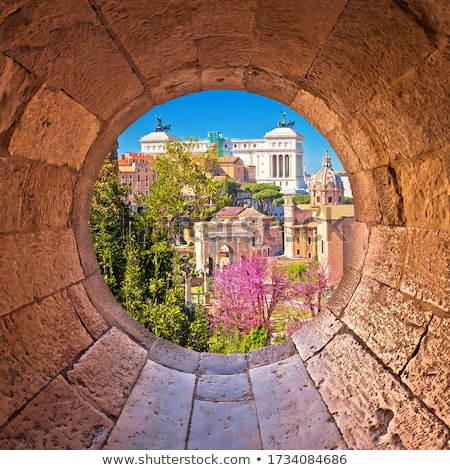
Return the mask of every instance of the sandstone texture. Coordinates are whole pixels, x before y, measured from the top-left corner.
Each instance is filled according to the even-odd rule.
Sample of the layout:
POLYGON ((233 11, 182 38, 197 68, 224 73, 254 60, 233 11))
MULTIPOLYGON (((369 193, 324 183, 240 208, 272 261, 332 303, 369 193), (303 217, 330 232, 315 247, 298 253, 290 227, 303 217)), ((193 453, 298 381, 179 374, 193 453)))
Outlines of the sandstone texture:
POLYGON ((448 140, 450 124, 450 11, 440 0, 286 0, 276 5, 270 0, 231 1, 57 0, 14 0, 0 3, 0 201, 2 209, 0 228, 0 449, 448 449, 450 436, 448 325, 450 318, 450 156, 448 140), (102 162, 121 132, 152 107, 183 95, 214 89, 244 90, 274 99, 305 116, 335 149, 349 175, 355 204, 355 237, 348 270, 326 309, 287 343, 258 351, 226 356, 189 351, 159 339, 136 323, 116 301, 104 282, 93 249, 88 222, 93 186, 102 162))

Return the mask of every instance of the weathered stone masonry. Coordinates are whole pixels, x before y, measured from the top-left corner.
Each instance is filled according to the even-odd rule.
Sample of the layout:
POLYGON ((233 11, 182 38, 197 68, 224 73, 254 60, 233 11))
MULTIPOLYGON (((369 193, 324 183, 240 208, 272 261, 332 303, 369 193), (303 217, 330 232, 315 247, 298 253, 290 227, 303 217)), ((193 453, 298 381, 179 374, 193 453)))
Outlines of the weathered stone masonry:
POLYGON ((270 0, 228 1, 60 0, 52 1, 0 0, 0 201, 0 449, 9 448, 139 448, 152 449, 263 448, 448 449, 450 436, 449 365, 450 287, 450 145, 450 11, 443 0, 286 0, 275 5, 270 0), (350 177, 355 204, 355 239, 350 265, 328 309, 283 346, 229 357, 194 353, 156 339, 137 325, 115 301, 99 273, 87 222, 93 185, 106 153, 123 130, 153 106, 186 94, 211 89, 239 89, 276 99, 306 117, 332 144, 350 177))

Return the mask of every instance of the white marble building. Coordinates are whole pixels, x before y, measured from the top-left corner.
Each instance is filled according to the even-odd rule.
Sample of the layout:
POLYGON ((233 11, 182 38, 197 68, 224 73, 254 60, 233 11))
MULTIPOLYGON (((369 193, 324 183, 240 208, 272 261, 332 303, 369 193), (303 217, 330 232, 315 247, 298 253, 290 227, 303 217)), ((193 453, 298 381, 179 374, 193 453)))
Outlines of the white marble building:
MULTIPOLYGON (((257 139, 236 139, 224 138, 221 132, 209 132, 207 138, 196 140, 194 149, 199 152, 205 152, 212 143, 218 146, 220 156, 235 156, 241 158, 245 165, 249 167, 254 166, 257 183, 267 183, 279 185, 283 194, 290 195, 302 192, 306 189, 303 160, 303 144, 304 136, 293 129, 294 122, 286 122, 284 113, 282 118, 277 127, 265 134, 263 138, 257 139)), ((175 136, 169 133, 170 126, 162 126, 160 118, 157 119, 159 123, 152 132, 140 139, 142 153, 155 156, 165 152, 165 144, 167 140, 178 140, 175 136)))

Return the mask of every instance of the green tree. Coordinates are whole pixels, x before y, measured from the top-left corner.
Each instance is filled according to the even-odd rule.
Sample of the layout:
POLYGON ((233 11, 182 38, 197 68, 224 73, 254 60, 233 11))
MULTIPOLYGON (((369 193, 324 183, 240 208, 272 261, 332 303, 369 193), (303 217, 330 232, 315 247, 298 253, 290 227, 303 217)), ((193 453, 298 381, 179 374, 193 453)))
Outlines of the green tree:
POLYGON ((311 196, 306 194, 305 195, 301 194, 299 194, 292 197, 292 200, 295 205, 302 204, 310 204, 311 200, 311 196))
POLYGON ((215 203, 219 194, 219 188, 217 184, 212 178, 212 170, 217 163, 217 154, 212 150, 202 154, 193 154, 195 141, 183 142, 179 141, 167 142, 165 153, 157 157, 153 165, 153 170, 156 174, 156 178, 151 187, 149 196, 142 196, 138 202, 144 207, 153 223, 154 230, 158 232, 160 239, 174 239, 177 232, 178 221, 182 217, 204 220, 211 216, 215 211, 215 203))
POLYGON ((117 174, 117 167, 111 152, 106 159, 94 187, 89 222, 93 239, 94 249, 104 278, 114 295, 121 301, 121 286, 124 277, 126 261, 125 257, 126 229, 132 216, 131 208, 128 200, 129 188, 122 186, 117 174))
POLYGON ((272 204, 276 200, 278 201, 282 196, 281 189, 279 186, 267 183, 251 183, 243 186, 243 190, 252 192, 252 199, 258 202, 258 207, 260 211, 266 214, 268 213, 269 205, 272 204))

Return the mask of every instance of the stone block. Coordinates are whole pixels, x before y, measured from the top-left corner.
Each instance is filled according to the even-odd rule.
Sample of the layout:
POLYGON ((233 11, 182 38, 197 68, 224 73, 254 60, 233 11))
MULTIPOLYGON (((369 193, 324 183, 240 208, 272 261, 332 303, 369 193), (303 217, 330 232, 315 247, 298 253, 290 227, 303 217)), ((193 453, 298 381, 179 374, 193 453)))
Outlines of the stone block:
POLYGON ((369 243, 369 228, 367 224, 363 223, 354 222, 353 227, 353 232, 352 247, 348 263, 348 267, 352 268, 357 271, 361 272, 367 254, 369 243))
POLYGON ((338 318, 344 310, 354 293, 361 280, 361 274, 358 272, 350 268, 347 268, 342 278, 337 287, 333 293, 327 304, 327 308, 333 312, 338 318))
POLYGON ((370 228, 370 242, 365 259, 363 273, 366 276, 372 277, 382 283, 394 288, 398 287, 402 275, 403 265, 405 260, 407 245, 407 229, 398 227, 390 227, 379 225, 370 228))
POLYGON ((450 318, 442 318, 434 317, 431 321, 428 329, 420 345, 417 355, 414 356, 408 364, 401 378, 418 398, 422 400, 441 419, 450 427, 450 403, 448 399, 450 388, 450 377, 448 366, 450 359, 450 350, 448 346, 450 343, 450 318))
POLYGON ((203 68, 247 67, 252 59, 252 48, 253 44, 250 37, 240 37, 218 36, 215 35, 196 40, 196 44, 198 49, 198 61, 203 68), (220 55, 216 54, 219 49, 223 50, 220 55))
POLYGON ((245 75, 246 91, 264 96, 268 98, 276 100, 289 106, 294 100, 298 91, 298 85, 288 78, 281 77, 275 73, 272 74, 262 70, 256 69, 249 69, 245 75))
POLYGON ((436 450, 445 448, 450 437, 448 428, 402 385, 399 381, 377 362, 371 354, 347 334, 337 336, 320 352, 307 362, 307 369, 341 432, 349 448, 363 450, 436 450))
POLYGON ((394 168, 390 166, 381 166, 373 170, 375 184, 380 203, 381 217, 381 224, 388 225, 401 226, 405 224, 404 215, 404 203, 403 198, 399 184, 398 177, 394 168))
POLYGON ((355 207, 355 218, 357 222, 363 222, 371 224, 378 223, 381 221, 381 215, 377 192, 372 171, 363 171, 349 175, 349 179, 351 186, 355 207))
POLYGON ((364 278, 347 307, 341 319, 372 351, 384 364, 397 373, 403 369, 419 344, 421 337, 424 333, 432 316, 432 312, 414 299, 370 278, 364 278))
POLYGON ((445 232, 412 228, 408 230, 407 243, 408 247, 403 272, 400 289, 408 294, 433 305, 446 312, 450 312, 450 235, 445 232))
POLYGON ((200 353, 189 349, 184 348, 162 338, 158 338, 149 349, 149 358, 154 361, 159 363, 167 367, 184 372, 191 373, 195 372, 198 368, 200 357, 200 353))
POLYGON ((2 209, 2 223, 0 227, 0 232, 6 232, 16 230, 21 226, 22 220, 22 205, 19 203, 11 203, 11 201, 22 201, 24 189, 26 187, 27 177, 30 166, 30 162, 24 161, 18 162, 10 160, 6 158, 0 158, 0 163, 2 170, 3 177, 0 182, 0 202, 2 209))
POLYGON ((203 374, 223 374, 221 375, 241 373, 245 371, 248 367, 246 355, 235 353, 229 355, 209 353, 201 353, 200 355, 199 372, 203 374))
POLYGON ((274 362, 278 362, 296 354, 296 350, 293 342, 289 337, 286 341, 255 350, 250 351, 247 356, 250 369, 251 368, 258 367, 270 364, 274 362))
POLYGON ((258 420, 254 402, 253 401, 231 402, 212 402, 195 400, 187 449, 192 450, 258 450, 262 448, 258 425, 258 420))
MULTIPOLYGON (((332 110, 346 108, 351 112, 357 111, 378 93, 382 96, 390 81, 401 77, 434 50, 434 43, 414 17, 404 9, 388 0, 381 0, 376 2, 356 1, 347 4, 324 44, 308 75, 308 81, 313 90, 322 96, 326 96, 332 110), (337 82, 343 87, 336 87, 337 82)), ((384 134, 390 134, 383 129, 384 134)))
POLYGON ((173 370, 149 360, 142 370, 139 378, 105 447, 108 450, 184 450, 188 434, 189 421, 191 413, 195 381, 195 375, 173 370))
POLYGON ((31 302, 36 298, 42 298, 72 283, 78 282, 84 276, 80 265, 74 236, 71 229, 60 229, 58 230, 44 230, 36 232, 26 232, 13 233, 3 236, 0 251, 0 277, 3 281, 0 285, 0 316, 31 302))
POLYGON ((326 4, 320 3, 310 0, 299 2, 285 2, 278 4, 275 9, 272 2, 266 0, 258 2, 256 13, 256 26, 253 30, 255 35, 252 56, 252 64, 256 69, 267 70, 282 76, 290 76, 303 77, 308 76, 311 66, 320 54, 322 48, 327 41, 332 30, 345 7, 345 2, 341 0, 326 4), (293 17, 302 18, 309 17, 311 21, 292 21, 293 17), (320 22, 320 28, 315 27, 315 21, 320 22))
POLYGON ((149 2, 140 2, 138 6, 131 8, 119 0, 99 0, 97 4, 114 34, 123 46, 145 81, 175 70, 180 71, 186 63, 194 64, 197 60, 197 50, 195 46, 192 28, 190 4, 183 2, 168 2, 160 0, 149 2), (158 44, 158 47, 149 47, 149 44, 158 44))
POLYGON ((292 340, 294 343, 300 356, 303 360, 307 360, 328 343, 340 329, 343 325, 336 317, 333 313, 326 309, 307 323, 299 330, 292 335, 292 340))
POLYGON ((11 131, 31 97, 36 86, 36 81, 34 76, 7 57, 0 55, 0 87, 2 94, 0 112, 0 149, 7 148, 7 144, 11 131))
POLYGON ((244 69, 238 68, 229 68, 219 69, 214 68, 210 69, 203 69, 201 75, 202 89, 220 89, 243 90, 245 89, 244 80, 244 69))
POLYGON ((402 162, 420 155, 425 156, 448 146, 448 129, 450 125, 450 117, 447 112, 450 86, 450 78, 447 72, 449 68, 449 59, 447 47, 437 47, 433 44, 429 52, 411 71, 392 83, 373 99, 365 111, 367 117, 373 125, 385 146, 397 150, 391 156, 391 163, 402 162), (439 85, 436 86, 436 77, 439 77, 439 85))
POLYGON ((303 449, 318 450, 345 449, 346 445, 341 435, 314 384, 310 378, 300 357, 296 355, 281 362, 250 370, 250 374, 258 417, 262 443, 265 450, 298 450, 303 449))
POLYGON ((66 293, 64 291, 14 313, 0 318, 0 354, 2 361, 0 388, 0 425, 4 423, 12 413, 21 407, 53 378, 64 369, 92 343, 92 338, 88 335, 74 310, 66 293))
POLYGON ((29 169, 21 200, 21 226, 33 228, 43 227, 62 226, 68 225, 68 220, 71 214, 72 206, 73 192, 76 180, 75 174, 65 166, 61 167, 38 163, 33 163, 29 169))
POLYGON ((190 2, 191 10, 189 14, 195 38, 201 38, 215 36, 227 36, 247 38, 252 36, 255 22, 255 15, 257 8, 257 1, 251 0, 244 3, 239 0, 229 0, 225 9, 221 0, 210 0, 206 2, 202 0, 194 0, 190 2))
POLYGON ((448 174, 444 157, 439 156, 434 158, 429 158, 423 161, 399 165, 397 171, 403 199, 403 206, 404 218, 409 226, 446 231, 450 231, 450 212, 448 208, 450 179, 448 174))
POLYGON ((107 325, 92 304, 82 284, 76 284, 69 287, 67 292, 74 309, 81 321, 89 333, 93 338, 98 339, 107 329, 107 325))
MULTIPOLYGON (((347 144, 358 157, 359 166, 361 170, 371 170, 389 164, 390 152, 389 147, 384 147, 382 142, 379 137, 376 130, 372 125, 362 111, 345 115, 337 132, 339 132, 344 145, 347 144)), ((359 169, 346 168, 349 173, 356 173, 359 169)), ((333 147, 341 159, 339 151, 339 147, 333 147)), ((343 112, 343 110, 338 111, 343 112)))
POLYGON ((80 394, 90 401, 94 401, 98 406, 109 414, 118 417, 138 377, 140 371, 147 359, 147 352, 124 334, 113 328, 90 348, 79 360, 67 374, 68 381, 75 387, 80 394))
POLYGON ((191 93, 195 93, 201 91, 201 69, 196 66, 192 65, 177 71, 168 72, 162 76, 148 81, 147 86, 149 91, 148 94, 152 102, 158 105, 191 93))
POLYGON ((33 97, 27 106, 19 122, 12 135, 9 147, 10 152, 13 157, 26 157, 31 160, 39 160, 58 166, 68 165, 76 170, 80 169, 89 148, 97 136, 100 128, 97 118, 61 91, 55 91, 43 86, 33 97))
POLYGON ((58 377, 34 398, 19 415, 10 422, 0 433, 0 449, 29 450, 100 450, 114 424, 109 418, 102 414, 79 396, 67 383, 62 377, 58 377))
MULTIPOLYGON (((110 117, 122 104, 143 92, 143 85, 119 46, 110 28, 101 20, 102 16, 98 9, 81 0, 71 2, 60 2, 57 9, 51 2, 27 3, 21 2, 21 6, 0 25, 0 47, 16 62, 24 66, 43 82, 57 90, 63 90, 82 106, 103 119, 110 117)), ((87 141, 91 129, 83 129, 84 123, 81 118, 75 121, 80 127, 79 141, 87 141)), ((129 27, 145 40, 143 32, 147 30, 154 34, 155 28, 139 28, 137 23, 131 22, 129 27)), ((149 42, 144 42, 147 54, 152 50, 160 52, 160 48, 148 47, 149 42)), ((53 151, 65 143, 61 136, 60 142, 54 142, 53 151)), ((130 10, 141 16, 140 9, 134 8, 130 10)), ((144 15, 141 20, 149 21, 144 15)), ((78 131, 74 125, 73 132, 78 131)), ((60 116, 66 116, 63 111, 60 116)))
POLYGON ((247 375, 243 373, 240 374, 224 375, 206 374, 201 376, 198 380, 196 395, 196 399, 207 401, 220 401, 224 402, 249 400, 251 393, 247 375))

